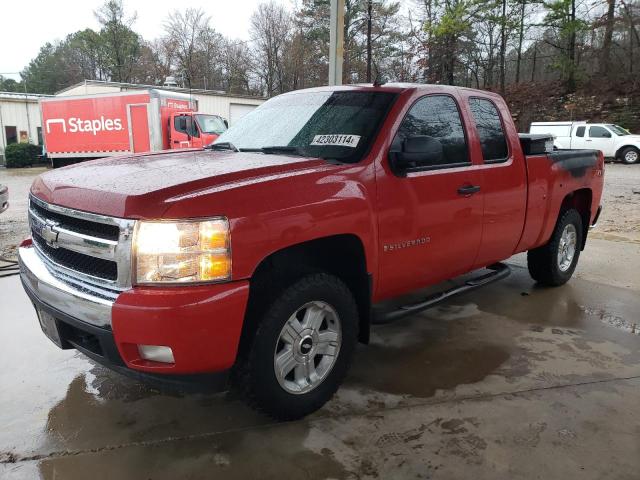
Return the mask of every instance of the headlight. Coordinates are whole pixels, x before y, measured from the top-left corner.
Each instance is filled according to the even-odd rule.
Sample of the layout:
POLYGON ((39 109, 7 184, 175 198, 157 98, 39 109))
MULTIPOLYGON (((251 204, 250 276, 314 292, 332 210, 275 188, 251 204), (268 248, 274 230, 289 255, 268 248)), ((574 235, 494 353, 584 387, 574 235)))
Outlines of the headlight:
POLYGON ((229 226, 227 218, 217 218, 204 221, 183 221, 179 222, 147 221, 138 222, 135 238, 136 283, 173 283, 221 281, 231 279, 231 259, 229 226))

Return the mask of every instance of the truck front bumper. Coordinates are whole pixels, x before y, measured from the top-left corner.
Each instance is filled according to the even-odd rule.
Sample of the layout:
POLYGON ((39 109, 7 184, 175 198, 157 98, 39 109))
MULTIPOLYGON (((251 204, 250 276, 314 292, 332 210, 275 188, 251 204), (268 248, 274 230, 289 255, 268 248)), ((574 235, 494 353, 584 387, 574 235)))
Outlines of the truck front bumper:
POLYGON ((225 384, 226 374, 235 362, 249 290, 248 281, 196 286, 172 287, 135 287, 120 293, 113 301, 79 289, 54 276, 33 246, 24 246, 19 249, 20 272, 22 283, 36 310, 43 330, 51 340, 63 349, 75 348, 102 364, 122 372, 150 378, 162 378, 177 384, 204 375, 210 384, 225 384), (157 361, 142 352, 157 347, 169 347, 173 361, 157 361))

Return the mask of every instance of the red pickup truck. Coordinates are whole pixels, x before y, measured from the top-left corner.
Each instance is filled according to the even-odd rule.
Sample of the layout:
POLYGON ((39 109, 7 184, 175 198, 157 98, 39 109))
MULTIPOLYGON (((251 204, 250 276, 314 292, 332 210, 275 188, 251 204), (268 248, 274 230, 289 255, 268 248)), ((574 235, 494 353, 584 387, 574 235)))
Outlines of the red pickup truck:
POLYGON ((252 405, 279 419, 294 419, 318 409, 334 394, 346 374, 357 342, 367 342, 372 323, 388 321, 430 306, 458 292, 481 286, 508 274, 508 267, 498 262, 527 250, 530 275, 541 284, 559 286, 571 278, 590 227, 599 217, 604 167, 603 155, 592 150, 545 152, 545 138, 519 136, 503 99, 494 93, 444 86, 393 84, 309 89, 272 98, 220 136, 213 145, 200 151, 155 153, 97 160, 45 173, 32 183, 29 212, 32 235, 19 249, 22 282, 37 311, 44 333, 61 348, 75 348, 118 371, 172 382, 200 381, 212 386, 239 385, 252 405), (464 275, 464 280, 417 303, 402 304, 403 295, 464 275))

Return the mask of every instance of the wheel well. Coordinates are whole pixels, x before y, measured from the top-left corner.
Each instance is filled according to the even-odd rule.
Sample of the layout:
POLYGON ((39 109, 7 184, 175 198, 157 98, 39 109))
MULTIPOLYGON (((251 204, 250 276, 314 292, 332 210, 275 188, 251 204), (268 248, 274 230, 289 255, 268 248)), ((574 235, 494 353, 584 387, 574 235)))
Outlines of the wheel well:
POLYGON ((574 191, 567 195, 563 200, 560 210, 560 215, 567 210, 574 209, 578 211, 582 219, 582 228, 583 230, 581 250, 583 250, 585 246, 588 233, 591 214, 592 193, 591 189, 585 188, 574 191))
POLYGON ((349 288, 353 294, 359 310, 359 340, 364 343, 368 343, 369 335, 370 299, 371 293, 370 276, 367 271, 363 244, 357 236, 349 234, 321 238, 287 247, 271 254, 260 263, 255 270, 250 281, 250 293, 241 338, 239 356, 245 355, 262 313, 268 307, 280 290, 306 275, 322 271, 340 278, 349 288))
POLYGON ((628 148, 632 148, 640 152, 640 150, 637 146, 633 145, 623 145, 617 150, 615 154, 615 158, 621 158, 622 152, 624 149, 628 148))

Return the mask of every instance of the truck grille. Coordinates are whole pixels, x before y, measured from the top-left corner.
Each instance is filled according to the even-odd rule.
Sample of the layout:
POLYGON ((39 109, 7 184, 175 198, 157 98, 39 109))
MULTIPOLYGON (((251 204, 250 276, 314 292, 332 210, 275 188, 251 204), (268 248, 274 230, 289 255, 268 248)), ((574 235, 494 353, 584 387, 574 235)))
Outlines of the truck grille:
POLYGON ((82 234, 117 241, 119 237, 119 227, 116 225, 110 225, 94 222, 72 217, 47 210, 37 203, 32 202, 31 209, 43 218, 55 221, 62 227, 82 234))
POLYGON ((32 230, 32 238, 41 252, 55 263, 61 266, 89 276, 113 281, 117 281, 117 263, 113 261, 105 260, 72 251, 61 247, 57 248, 50 247, 42 237, 37 233, 32 230))
POLYGON ((131 286, 130 272, 131 268, 131 243, 134 221, 99 215, 52 205, 31 196, 29 204, 29 219, 34 246, 52 274, 61 280, 86 289, 105 288, 110 293, 123 290, 131 286))

